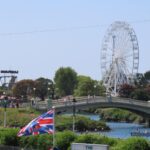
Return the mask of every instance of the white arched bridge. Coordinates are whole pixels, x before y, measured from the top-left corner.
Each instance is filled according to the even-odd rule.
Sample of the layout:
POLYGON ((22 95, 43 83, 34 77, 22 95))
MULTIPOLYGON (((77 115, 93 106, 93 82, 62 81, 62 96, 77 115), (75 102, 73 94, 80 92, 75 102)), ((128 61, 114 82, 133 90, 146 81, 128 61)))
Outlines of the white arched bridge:
MULTIPOLYGON (((53 100, 52 102, 52 106, 55 106, 56 112, 57 114, 65 112, 72 112, 74 107, 75 107, 76 110, 83 110, 91 108, 120 108, 128 110, 137 114, 145 118, 146 119, 148 124, 150 125, 150 102, 139 100, 132 99, 128 98, 114 97, 103 97, 95 96, 97 97, 93 97, 87 98, 89 97, 84 97, 76 98, 76 102, 73 102, 72 99, 64 100, 63 99, 57 100, 53 100)), ((48 109, 47 104, 48 103, 37 103, 35 107, 40 110, 44 110, 48 109)))

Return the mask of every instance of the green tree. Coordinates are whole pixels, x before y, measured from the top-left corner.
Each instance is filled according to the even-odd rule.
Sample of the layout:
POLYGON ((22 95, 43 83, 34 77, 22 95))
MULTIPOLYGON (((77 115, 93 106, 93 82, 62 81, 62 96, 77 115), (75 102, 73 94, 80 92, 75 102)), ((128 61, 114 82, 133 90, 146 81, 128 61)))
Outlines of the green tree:
POLYGON ((22 97, 26 98, 27 96, 32 94, 32 92, 31 92, 34 86, 35 82, 33 80, 27 79, 25 80, 21 80, 16 83, 15 84, 12 89, 13 93, 13 95, 18 97, 22 97))
POLYGON ((44 100, 47 95, 50 94, 51 94, 53 98, 54 94, 54 90, 53 81, 49 79, 45 78, 41 78, 43 77, 39 78, 35 80, 35 85, 33 93, 34 92, 33 94, 38 97, 42 100, 44 100), (47 93, 50 92, 52 93, 47 93))
POLYGON ((144 73, 144 76, 147 82, 150 82, 150 71, 148 71, 144 73))
MULTIPOLYGON (((102 81, 97 81, 96 88, 97 93, 99 93, 100 96, 104 96, 106 92, 106 88, 104 86, 102 81)), ((99 94, 97 94, 97 95, 98 95, 99 94)))
POLYGON ((138 89, 134 90, 131 94, 131 98, 139 100, 149 100, 149 96, 146 90, 144 89, 138 89))
POLYGON ((93 95, 94 89, 94 79, 93 81, 90 77, 86 76, 80 75, 77 77, 78 85, 77 83, 77 87, 74 92, 76 96, 82 96, 93 95))
POLYGON ((68 95, 72 95, 75 88, 77 84, 77 74, 72 68, 68 67, 64 68, 65 67, 62 67, 60 68, 56 71, 54 79, 56 87, 58 90, 59 95, 62 96, 68 95))
POLYGON ((141 73, 137 73, 134 81, 135 86, 139 88, 142 87, 143 88, 146 84, 147 83, 145 78, 143 74, 141 73))
POLYGON ((78 96, 82 96, 93 95, 100 96, 98 95, 103 95, 104 92, 105 94, 105 89, 102 83, 102 81, 93 80, 89 77, 87 76, 79 75, 77 78, 78 82, 77 87, 74 92, 75 95, 78 96))

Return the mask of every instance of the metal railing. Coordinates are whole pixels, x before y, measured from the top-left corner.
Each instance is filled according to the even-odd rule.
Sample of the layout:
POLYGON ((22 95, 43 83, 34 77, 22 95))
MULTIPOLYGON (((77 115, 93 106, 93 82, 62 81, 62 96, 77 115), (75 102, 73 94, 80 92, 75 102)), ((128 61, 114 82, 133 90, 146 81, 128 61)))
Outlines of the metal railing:
MULTIPOLYGON (((90 104, 99 103, 117 103, 133 105, 138 106, 142 106, 148 108, 150 108, 150 102, 138 100, 131 99, 129 98, 113 97, 106 97, 96 96, 92 97, 92 95, 90 98, 86 96, 84 97, 76 97, 76 105, 88 104, 92 103, 90 104)), ((72 99, 59 99, 55 100, 52 100, 52 105, 56 107, 56 108, 59 107, 69 106, 73 106, 73 104, 72 99)), ((40 102, 36 102, 35 105, 31 106, 33 107, 37 109, 47 109, 47 102, 43 101, 38 101, 40 102)), ((30 106, 32 105, 29 103, 25 103, 27 104, 22 104, 22 108, 24 105, 24 107, 26 106, 30 106)))

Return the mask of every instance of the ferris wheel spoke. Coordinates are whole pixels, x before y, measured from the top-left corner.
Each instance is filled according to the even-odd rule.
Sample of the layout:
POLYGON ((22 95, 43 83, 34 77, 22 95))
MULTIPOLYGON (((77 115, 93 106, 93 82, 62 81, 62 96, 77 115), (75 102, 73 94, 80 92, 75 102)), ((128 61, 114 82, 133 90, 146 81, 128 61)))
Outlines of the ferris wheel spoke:
POLYGON ((130 47, 129 44, 128 38, 126 36, 122 37, 122 39, 120 41, 120 45, 119 46, 121 50, 122 48, 122 53, 126 53, 127 46, 128 47, 130 47))

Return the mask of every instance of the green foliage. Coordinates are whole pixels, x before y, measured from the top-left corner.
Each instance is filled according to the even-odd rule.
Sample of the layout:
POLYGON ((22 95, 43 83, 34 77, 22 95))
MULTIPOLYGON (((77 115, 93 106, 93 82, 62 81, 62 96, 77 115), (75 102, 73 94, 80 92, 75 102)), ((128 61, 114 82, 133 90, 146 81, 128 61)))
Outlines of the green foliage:
POLYGON ((144 73, 144 76, 148 83, 149 80, 150 82, 150 71, 148 71, 144 73))
POLYGON ((30 135, 32 136, 27 136, 23 137, 25 136, 21 137, 20 138, 20 147, 23 147, 33 149, 37 149, 38 145, 38 141, 39 135, 38 136, 34 136, 30 135))
MULTIPOLYGON (((98 130, 96 131, 105 130, 110 130, 108 126, 102 121, 95 121, 90 119, 86 117, 80 116, 76 116, 75 129, 80 132, 87 131, 93 131, 98 130)), ((72 116, 57 116, 56 119, 56 130, 60 131, 67 130, 72 130, 72 116)))
POLYGON ((150 96, 150 92, 149 94, 145 89, 137 89, 131 93, 131 98, 139 100, 144 100, 145 101, 149 100, 150 96))
POLYGON ((31 94, 31 90, 32 90, 34 86, 34 81, 32 80, 27 79, 29 80, 21 80, 17 82, 14 86, 12 90, 13 91, 13 95, 19 97, 23 96, 24 97, 28 97, 26 96, 31 94))
POLYGON ((110 129, 106 124, 106 123, 102 121, 98 121, 92 120, 88 118, 84 117, 78 117, 76 121, 76 130, 81 132, 84 131, 97 131, 106 130, 110 130, 110 129))
POLYGON ((70 131, 64 131, 66 132, 57 133, 56 136, 56 145, 59 149, 63 150, 67 150, 67 149, 74 140, 76 139, 77 135, 70 131))
MULTIPOLYGON (((18 108, 20 109, 11 108, 7 108, 7 126, 12 127, 22 127, 29 123, 29 122, 35 118, 40 115, 40 113, 32 109, 26 109, 18 108)), ((103 130, 101 129, 107 130, 109 129, 104 122, 100 121, 97 121, 91 120, 88 118, 81 116, 76 116, 76 130, 81 131, 87 131, 85 130, 94 131, 95 129, 99 130, 103 130)), ((56 129, 57 131, 72 130, 72 116, 58 115, 57 115, 55 119, 56 119, 56 129)), ((4 117, 3 113, 4 109, 0 109, 0 124, 2 127, 3 123, 3 117, 4 117)))
POLYGON ((93 81, 90 77, 84 76, 78 76, 78 82, 77 87, 74 92, 76 96, 82 96, 93 95, 94 89, 94 79, 93 81))
POLYGON ((137 73, 136 76, 134 83, 137 88, 144 87, 147 83, 145 78, 143 74, 141 73, 137 73))
POLYGON ((98 144, 106 144, 110 146, 112 146, 117 144, 117 140, 116 140, 112 138, 107 138, 109 137, 102 136, 98 134, 83 134, 79 136, 78 136, 76 140, 75 139, 75 143, 83 143, 98 144))
MULTIPOLYGON (((108 137, 97 134, 76 134, 70 131, 65 131, 63 132, 56 132, 55 136, 55 140, 56 140, 55 146, 62 150, 66 150, 70 148, 72 142, 73 143, 82 143, 101 144, 106 144, 110 146, 110 150, 149 150, 150 148, 150 142, 143 138, 135 137, 130 138, 121 140, 121 139, 110 138, 108 137)), ((52 135, 48 134, 43 134, 35 136, 27 136, 17 137, 17 132, 18 134, 19 129, 9 128, 1 128, 0 131, 0 143, 1 145, 16 146, 20 146, 18 147, 33 149, 46 150, 52 147, 52 141, 53 143, 52 135)))
MULTIPOLYGON (((40 113, 36 111, 35 111, 32 109, 28 109, 18 108, 20 109, 12 108, 7 108, 6 114, 7 112, 7 119, 6 117, 7 121, 6 119, 7 126, 12 127, 20 127, 24 126, 29 123, 32 119, 36 118, 40 113)), ((4 109, 2 108, 0 108, 0 126, 3 126, 4 114, 3 116, 4 112, 4 109)))
POLYGON ((52 135, 46 134, 40 134, 42 135, 32 136, 26 136, 20 137, 20 141, 19 143, 20 147, 34 149, 44 150, 48 149, 52 147, 52 135))
POLYGON ((60 68, 56 71, 54 79, 56 86, 57 90, 58 89, 57 93, 58 92, 60 96, 73 95, 73 92, 77 84, 77 74, 72 68, 68 67, 64 68, 65 67, 62 67, 60 68))
POLYGON ((55 120, 56 120, 56 130, 61 131, 68 130, 72 130, 72 117, 66 116, 57 116, 55 120))
POLYGON ((46 150, 52 147, 53 144, 52 135, 46 134, 42 135, 39 135, 37 147, 38 147, 38 149, 42 150, 46 150))
POLYGON ((143 138, 135 137, 133 138, 129 138, 119 142, 117 145, 112 148, 112 150, 149 150, 150 148, 149 142, 145 139, 143 138))
POLYGON ((78 137, 75 141, 77 143, 91 143, 96 144, 99 139, 99 135, 95 134, 83 134, 79 136, 78 137))
POLYGON ((98 95, 103 95, 105 93, 105 89, 101 81, 100 82, 95 80, 92 80, 90 77, 81 75, 77 77, 78 83, 76 89, 74 91, 74 95, 77 96, 82 96, 93 95, 100 96, 98 95))
MULTIPOLYGON (((53 88, 53 84, 52 80, 45 78, 39 78, 35 80, 35 90, 33 94, 35 95, 33 96, 36 96, 43 100, 45 99, 45 98, 49 93, 48 92, 48 88, 51 88, 49 89, 53 90, 54 86, 53 88)), ((54 91, 50 91, 52 92, 54 91)))
POLYGON ((0 145, 16 146, 20 145, 19 144, 19 140, 17 136, 17 134, 19 130, 17 129, 4 128, 0 128, 0 145))
POLYGON ((102 119, 106 121, 115 121, 120 122, 118 121, 133 122, 142 122, 143 120, 143 118, 129 111, 116 108, 107 108, 105 109, 98 109, 97 108, 96 113, 100 114, 101 118, 102 119))

